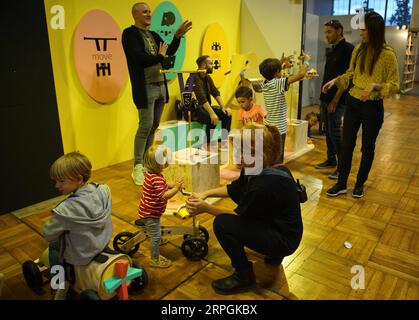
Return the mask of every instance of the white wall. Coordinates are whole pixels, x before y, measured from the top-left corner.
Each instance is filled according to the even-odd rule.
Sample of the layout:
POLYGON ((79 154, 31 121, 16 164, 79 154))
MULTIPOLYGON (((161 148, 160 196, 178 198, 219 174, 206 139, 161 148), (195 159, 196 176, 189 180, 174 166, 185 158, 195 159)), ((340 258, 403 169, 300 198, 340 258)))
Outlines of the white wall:
MULTIPOLYGON (((317 70, 320 74, 319 79, 315 81, 313 97, 314 103, 319 103, 319 98, 321 90, 321 84, 323 80, 323 75, 325 63, 325 56, 326 48, 331 46, 326 41, 323 34, 324 23, 332 18, 340 21, 344 27, 344 38, 355 46, 360 42, 359 31, 355 30, 350 27, 350 22, 353 16, 320 16, 318 23, 318 36, 317 59, 317 70)), ((407 41, 407 30, 398 30, 394 27, 386 27, 386 40, 388 44, 392 46, 395 51, 398 60, 399 68, 400 82, 402 81, 405 57, 405 53, 407 41)), ((305 87, 312 85, 305 82, 303 84, 303 90, 310 92, 310 89, 305 87)), ((310 104, 303 104, 303 107, 308 105, 310 104)), ((311 105, 312 100, 309 100, 311 105)), ((307 34, 306 36, 306 42, 307 40, 307 34)))
MULTIPOLYGON (((300 51, 301 45, 302 22, 303 0, 242 0, 241 9, 241 37, 240 41, 242 53, 255 53, 258 57, 260 62, 266 58, 281 57, 282 53, 289 55, 300 51)), ((298 83, 293 84, 286 96, 288 107, 288 117, 296 118, 297 114, 298 98, 298 83)), ((257 101, 262 104, 263 98, 257 96, 257 101)))
MULTIPOLYGON (((319 34, 319 16, 308 13, 307 12, 306 19, 305 47, 305 52, 310 54, 312 58, 310 62, 309 69, 313 68, 319 71, 317 62, 318 56, 319 34)), ((318 78, 313 80, 305 81, 303 83, 302 102, 302 106, 306 106, 311 105, 317 103, 318 97, 316 91, 316 82, 319 81, 318 78)))

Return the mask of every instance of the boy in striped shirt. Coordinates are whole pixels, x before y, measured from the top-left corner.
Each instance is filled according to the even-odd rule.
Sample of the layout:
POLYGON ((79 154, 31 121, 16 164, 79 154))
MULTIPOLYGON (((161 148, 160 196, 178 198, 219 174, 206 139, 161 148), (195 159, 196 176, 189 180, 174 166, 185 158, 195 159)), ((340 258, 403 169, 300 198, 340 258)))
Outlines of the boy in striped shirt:
POLYGON ((292 67, 291 60, 292 56, 280 59, 270 58, 264 60, 259 66, 259 70, 261 74, 265 79, 252 82, 254 86, 255 91, 263 93, 267 114, 264 120, 264 125, 272 125, 278 128, 281 134, 281 145, 282 149, 280 161, 283 164, 284 156, 284 150, 287 125, 287 106, 284 92, 288 90, 290 84, 301 80, 305 77, 308 64, 307 62, 300 64, 297 74, 286 77, 281 72, 283 66, 288 67, 292 67))
POLYGON ((177 192, 182 190, 184 186, 183 179, 178 179, 174 185, 167 182, 161 172, 168 166, 167 159, 167 149, 163 146, 152 145, 145 153, 144 158, 144 166, 146 170, 139 210, 139 214, 146 227, 147 233, 150 240, 150 244, 151 260, 150 265, 154 267, 167 268, 171 265, 171 261, 160 254, 159 248, 161 240, 161 232, 160 219, 165 210, 169 199, 176 195, 177 192))

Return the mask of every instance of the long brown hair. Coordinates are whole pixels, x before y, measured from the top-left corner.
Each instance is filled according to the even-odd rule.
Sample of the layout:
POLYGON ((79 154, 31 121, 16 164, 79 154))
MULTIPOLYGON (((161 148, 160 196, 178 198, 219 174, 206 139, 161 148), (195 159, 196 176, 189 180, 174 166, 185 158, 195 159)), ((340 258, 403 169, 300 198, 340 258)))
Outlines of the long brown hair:
POLYGON ((373 69, 386 43, 385 38, 385 25, 384 20, 381 15, 373 11, 371 12, 367 12, 364 17, 365 25, 368 32, 368 41, 362 43, 359 50, 357 54, 357 58, 360 57, 360 69, 362 73, 366 71, 366 64, 370 65, 369 66, 368 74, 372 76, 373 69), (372 54, 371 60, 367 62, 367 56, 370 51, 372 54))

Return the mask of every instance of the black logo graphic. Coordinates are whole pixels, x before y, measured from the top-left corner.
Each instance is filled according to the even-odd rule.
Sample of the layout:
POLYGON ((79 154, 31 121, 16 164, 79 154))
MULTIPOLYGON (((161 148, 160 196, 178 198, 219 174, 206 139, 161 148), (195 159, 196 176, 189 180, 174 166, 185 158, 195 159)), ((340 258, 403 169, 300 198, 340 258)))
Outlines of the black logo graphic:
POLYGON ((96 63, 96 73, 98 77, 101 76, 100 71, 102 71, 102 76, 106 76, 106 72, 106 70, 108 74, 107 75, 110 76, 111 76, 111 68, 110 63, 96 63))
POLYGON ((216 69, 216 70, 220 68, 221 68, 221 64, 219 60, 214 60, 213 66, 214 64, 214 69, 216 69))
MULTIPOLYGON (((116 38, 112 38, 92 37, 84 37, 84 40, 91 40, 95 41, 96 49, 98 52, 103 51, 107 51, 107 41, 115 41, 118 39, 116 38), (102 43, 103 45, 101 49, 101 42, 99 41, 103 41, 102 43)), ((107 63, 102 62, 100 63, 96 63, 96 73, 97 77, 104 76, 111 76, 111 67, 109 62, 107 63)), ((97 54, 93 56, 100 56, 97 54)))
POLYGON ((161 30, 158 32, 162 35, 166 36, 166 37, 172 34, 173 32, 170 30, 161 30))
POLYGON ((164 26, 170 26, 174 24, 176 19, 174 13, 170 11, 169 12, 165 12, 163 15, 161 25, 164 26))
POLYGON ((104 38, 98 37, 100 38, 88 37, 84 37, 84 40, 94 40, 95 42, 97 51, 101 51, 100 42, 98 41, 102 40, 103 42, 103 51, 107 51, 107 42, 108 40, 112 40, 116 41, 118 39, 116 38, 104 38))
POLYGON ((212 47, 211 45, 211 50, 217 51, 221 50, 221 46, 219 42, 213 42, 212 47))

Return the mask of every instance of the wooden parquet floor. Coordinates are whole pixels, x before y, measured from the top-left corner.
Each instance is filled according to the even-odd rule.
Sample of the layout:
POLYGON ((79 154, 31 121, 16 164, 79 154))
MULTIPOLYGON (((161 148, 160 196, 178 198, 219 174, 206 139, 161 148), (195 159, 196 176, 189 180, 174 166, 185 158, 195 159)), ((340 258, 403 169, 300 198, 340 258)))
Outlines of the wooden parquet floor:
MULTIPOLYGON (((161 247, 162 254, 174 262, 170 269, 154 269, 148 266, 149 260, 148 241, 142 244, 138 253, 134 256, 149 273, 149 286, 140 294, 132 295, 130 299, 204 299, 208 300, 235 299, 267 300, 301 299, 419 299, 419 98, 412 96, 403 96, 399 99, 390 99, 385 102, 386 118, 377 142, 375 161, 365 188, 365 198, 355 200, 349 195, 329 199, 324 192, 334 183, 326 177, 332 170, 316 170, 313 165, 324 160, 326 147, 324 138, 316 138, 314 150, 288 164, 294 175, 302 180, 308 189, 309 201, 302 205, 304 234, 300 247, 293 255, 285 258, 282 266, 278 268, 267 267, 263 262, 263 257, 251 251, 247 252, 254 263, 258 282, 257 288, 251 292, 228 296, 217 295, 211 288, 211 281, 227 275, 232 271, 229 260, 216 240, 212 228, 213 217, 206 214, 199 216, 199 222, 209 230, 210 235, 208 256, 203 261, 191 262, 181 254, 182 235, 168 238, 169 243, 161 247), (351 289, 351 279, 356 275, 351 273, 351 267, 361 265, 365 271, 365 289, 351 289), (351 249, 344 248, 345 240, 353 244, 351 249)), ((1 299, 52 299, 48 289, 41 295, 36 294, 26 287, 21 270, 22 263, 28 259, 36 259, 48 244, 40 234, 43 224, 49 219, 49 211, 53 206, 54 200, 50 204, 30 208, 18 215, 11 213, 0 216, 0 272, 6 276, 1 299)), ((93 173, 93 181, 110 185, 113 196, 113 211, 114 235, 122 231, 134 231, 141 188, 136 187, 131 180, 131 161, 98 170, 93 173)), ((358 140, 348 187, 353 188, 360 159, 360 140, 358 140)), ((162 225, 190 225, 191 220, 181 220, 175 217, 163 216, 162 225)), ((222 199, 218 205, 231 209, 235 207, 230 199, 222 199)))

